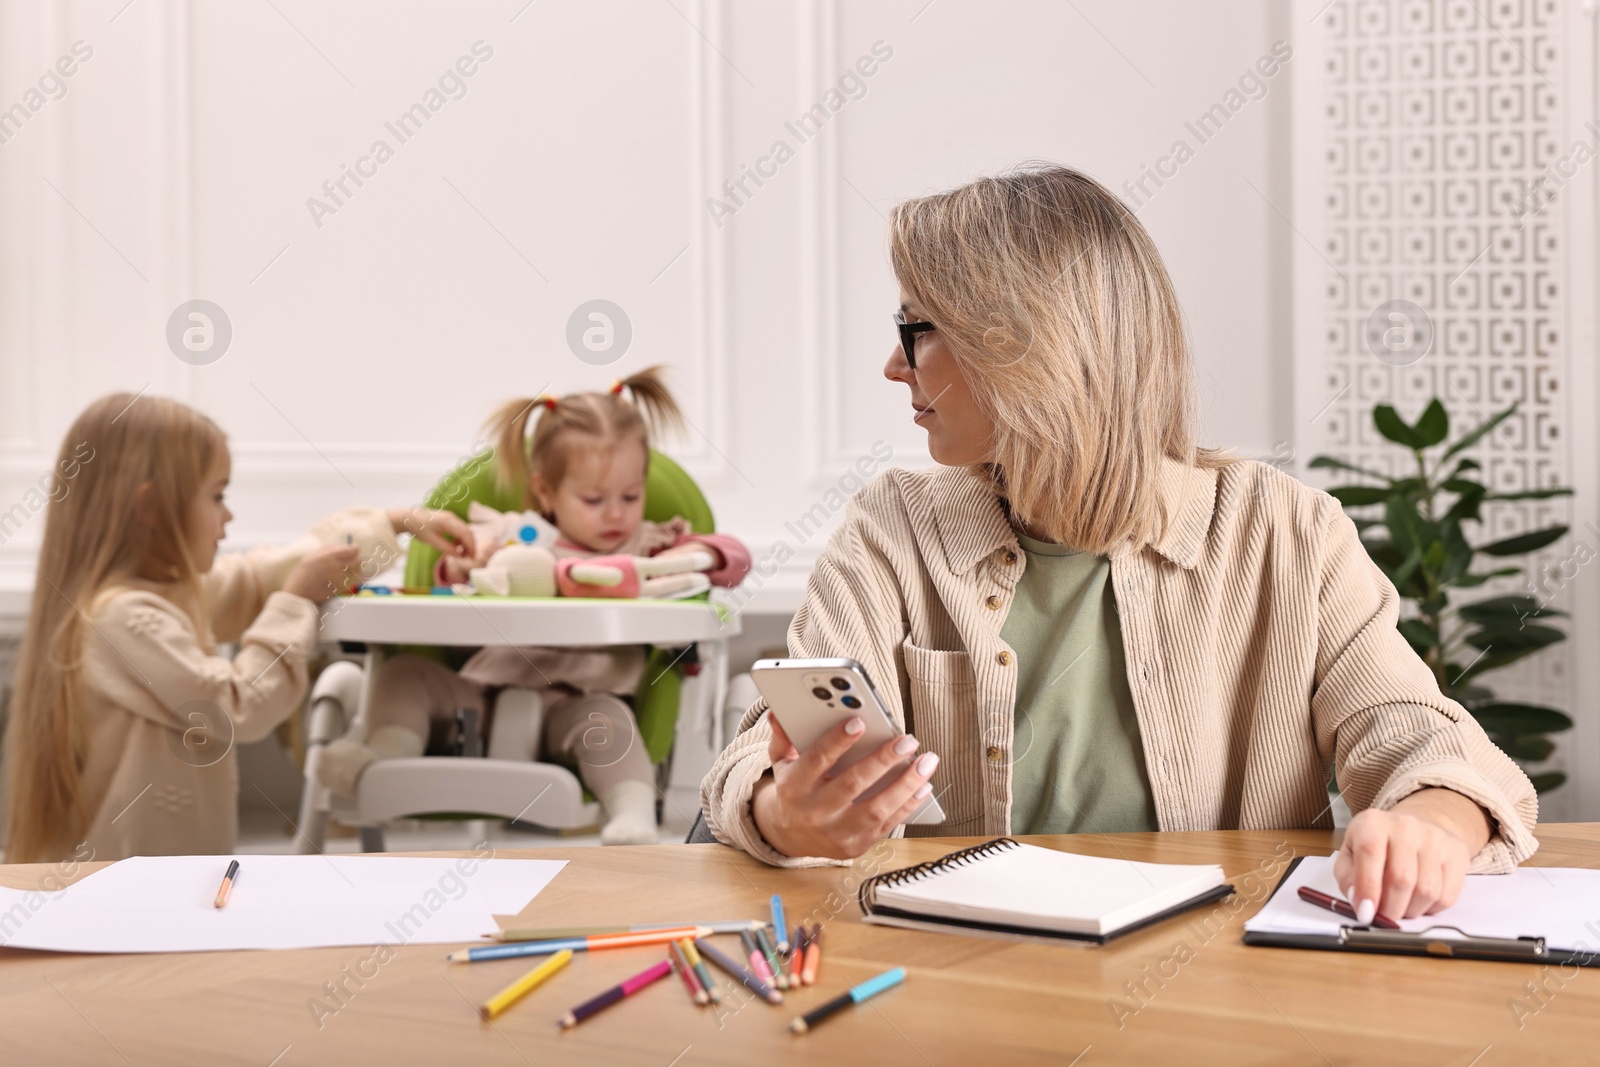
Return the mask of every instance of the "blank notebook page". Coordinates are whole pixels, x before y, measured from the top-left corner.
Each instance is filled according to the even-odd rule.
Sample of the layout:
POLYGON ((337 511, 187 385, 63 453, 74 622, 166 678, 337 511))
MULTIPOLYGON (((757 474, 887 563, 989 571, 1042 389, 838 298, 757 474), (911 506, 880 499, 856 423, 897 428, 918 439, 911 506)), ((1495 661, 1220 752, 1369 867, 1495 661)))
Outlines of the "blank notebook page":
POLYGON ((877 904, 909 913, 1063 932, 1103 935, 1181 904, 1225 882, 1221 866, 1159 864, 1089 857, 1021 843, 896 884, 880 886, 874 895, 877 904))

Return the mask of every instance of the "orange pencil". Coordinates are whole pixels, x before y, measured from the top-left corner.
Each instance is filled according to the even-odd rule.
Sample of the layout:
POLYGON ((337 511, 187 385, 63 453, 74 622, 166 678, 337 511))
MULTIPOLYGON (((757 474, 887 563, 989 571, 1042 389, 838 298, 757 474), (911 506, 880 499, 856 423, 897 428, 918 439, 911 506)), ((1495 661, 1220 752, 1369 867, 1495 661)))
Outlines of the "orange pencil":
POLYGON ((820 963, 820 938, 822 930, 821 924, 817 922, 807 940, 807 947, 803 967, 800 974, 804 985, 813 985, 816 980, 817 971, 820 963))
POLYGON ((228 901, 234 881, 239 868, 238 860, 233 860, 227 869, 214 901, 214 908, 221 909, 228 901))

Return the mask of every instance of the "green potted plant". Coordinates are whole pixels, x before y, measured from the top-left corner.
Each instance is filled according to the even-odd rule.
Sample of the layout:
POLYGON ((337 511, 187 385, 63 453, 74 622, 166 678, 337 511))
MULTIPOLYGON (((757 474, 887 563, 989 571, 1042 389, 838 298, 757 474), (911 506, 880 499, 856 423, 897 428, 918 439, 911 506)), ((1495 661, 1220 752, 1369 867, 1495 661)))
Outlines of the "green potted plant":
MULTIPOLYGON (((1466 525, 1482 523, 1480 509, 1487 502, 1541 499, 1571 495, 1571 488, 1555 487, 1495 494, 1473 476, 1481 464, 1461 455, 1515 413, 1516 404, 1490 417, 1449 445, 1449 416, 1436 397, 1413 423, 1407 423, 1390 404, 1376 406, 1372 415, 1380 435, 1413 453, 1415 473, 1395 478, 1321 454, 1309 466, 1355 473, 1375 483, 1340 486, 1328 490, 1346 509, 1382 508, 1382 518, 1352 516, 1368 552, 1413 610, 1402 610, 1398 628, 1436 676, 1442 693, 1466 706, 1496 744, 1514 758, 1535 763, 1548 758, 1556 745, 1549 735, 1572 728, 1571 717, 1552 707, 1500 700, 1481 682, 1482 676, 1566 639, 1553 621, 1566 613, 1549 608, 1539 596, 1502 595, 1465 603, 1452 603, 1452 593, 1525 572, 1522 566, 1501 566, 1479 571, 1472 566, 1480 555, 1498 560, 1534 552, 1562 538, 1569 528, 1561 524, 1474 546, 1468 539, 1466 525)), ((1531 776, 1540 792, 1560 786, 1566 775, 1551 771, 1531 776)))

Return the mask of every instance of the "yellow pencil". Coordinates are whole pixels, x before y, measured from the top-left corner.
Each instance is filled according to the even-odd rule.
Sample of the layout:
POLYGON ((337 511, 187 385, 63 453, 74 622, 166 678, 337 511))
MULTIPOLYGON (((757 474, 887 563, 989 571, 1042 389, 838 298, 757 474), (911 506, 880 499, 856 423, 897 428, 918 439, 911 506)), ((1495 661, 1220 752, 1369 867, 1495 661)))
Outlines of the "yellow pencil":
POLYGON ((573 957, 572 949, 564 949, 556 953, 484 1003, 480 1008, 481 1015, 486 1020, 494 1018, 567 964, 573 957))

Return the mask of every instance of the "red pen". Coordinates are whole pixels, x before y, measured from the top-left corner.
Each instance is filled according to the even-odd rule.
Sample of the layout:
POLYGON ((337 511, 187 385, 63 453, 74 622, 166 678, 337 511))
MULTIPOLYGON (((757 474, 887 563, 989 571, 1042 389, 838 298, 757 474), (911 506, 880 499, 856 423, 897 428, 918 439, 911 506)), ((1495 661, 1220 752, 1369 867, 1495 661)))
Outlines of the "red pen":
MULTIPOLYGON (((1354 908, 1347 902, 1306 886, 1301 886, 1298 891, 1300 899, 1352 919, 1359 920, 1354 908)), ((1375 914, 1371 925, 1384 929, 1401 929, 1399 924, 1381 914, 1375 914)))

